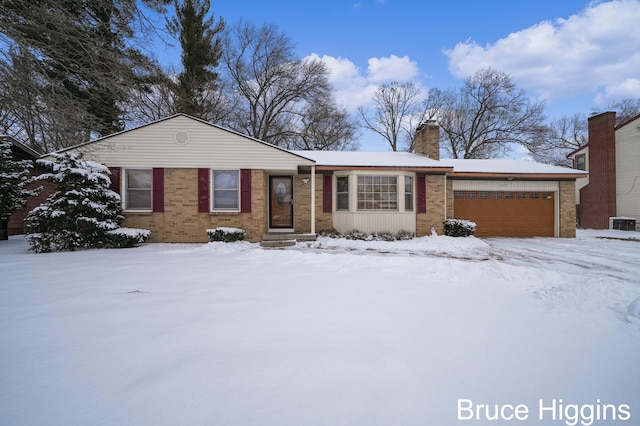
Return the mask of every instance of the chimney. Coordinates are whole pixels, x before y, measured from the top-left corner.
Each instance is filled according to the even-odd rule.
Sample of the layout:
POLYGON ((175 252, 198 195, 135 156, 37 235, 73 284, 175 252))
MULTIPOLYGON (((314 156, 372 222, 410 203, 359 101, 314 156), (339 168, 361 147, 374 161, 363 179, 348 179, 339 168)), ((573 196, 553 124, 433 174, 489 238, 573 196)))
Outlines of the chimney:
POLYGON ((427 120, 416 128, 414 139, 414 152, 428 157, 435 160, 439 160, 440 143, 439 140, 440 128, 435 120, 427 120))

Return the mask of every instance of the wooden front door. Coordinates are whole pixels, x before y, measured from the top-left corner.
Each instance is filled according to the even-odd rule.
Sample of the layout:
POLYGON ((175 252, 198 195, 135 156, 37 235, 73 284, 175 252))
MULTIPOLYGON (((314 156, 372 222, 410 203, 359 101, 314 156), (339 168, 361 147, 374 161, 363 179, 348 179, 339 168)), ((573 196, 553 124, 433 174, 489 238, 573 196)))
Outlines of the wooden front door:
POLYGON ((269 176, 269 228, 293 228, 293 176, 269 176))

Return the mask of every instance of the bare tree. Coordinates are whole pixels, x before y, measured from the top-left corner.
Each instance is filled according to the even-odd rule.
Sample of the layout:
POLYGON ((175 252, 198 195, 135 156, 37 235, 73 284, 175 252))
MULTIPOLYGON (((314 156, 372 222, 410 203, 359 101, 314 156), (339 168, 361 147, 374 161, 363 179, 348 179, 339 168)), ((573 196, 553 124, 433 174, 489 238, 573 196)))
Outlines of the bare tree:
POLYGON ((223 124, 239 132, 282 147, 297 146, 300 140, 301 128, 305 114, 315 102, 319 102, 314 108, 320 105, 332 106, 332 93, 326 66, 319 60, 306 59, 300 60, 295 57, 293 45, 290 39, 274 25, 266 25, 258 27, 251 23, 240 21, 227 30, 223 39, 223 52, 222 61, 226 68, 227 89, 227 100, 232 106, 232 111, 223 124))
POLYGON ((593 114, 598 114, 607 111, 616 111, 616 125, 622 124, 634 118, 640 114, 640 98, 625 98, 609 103, 606 107, 601 110, 594 108, 592 111, 593 114))
POLYGON ((412 82, 393 82, 379 86, 373 97, 373 108, 367 108, 363 106, 359 107, 358 111, 364 127, 382 136, 389 144, 393 152, 397 150, 403 133, 409 142, 408 150, 413 150, 412 142, 413 128, 425 118, 419 115, 419 104, 420 89, 412 82))
POLYGON ((437 111, 436 117, 441 127, 441 145, 451 158, 493 158, 502 156, 510 150, 510 145, 516 143, 531 149, 540 142, 545 132, 544 119, 544 103, 540 101, 532 101, 527 98, 524 91, 517 88, 508 74, 490 69, 478 70, 474 76, 467 79, 460 91, 431 89, 424 106, 426 111, 437 111))
POLYGON ((531 147, 530 150, 534 159, 539 162, 561 166, 571 166, 571 161, 566 158, 567 154, 587 144, 588 140, 587 118, 584 114, 578 113, 568 116, 563 116, 550 122, 547 128, 547 132, 541 142, 541 143, 531 147))
POLYGON ((335 105, 324 100, 320 100, 310 104, 305 110, 301 119, 302 125, 299 137, 294 141, 294 145, 290 148, 306 150, 330 150, 353 151, 358 149, 358 144, 354 141, 357 130, 357 124, 355 120, 351 119, 346 109, 341 109, 335 105))

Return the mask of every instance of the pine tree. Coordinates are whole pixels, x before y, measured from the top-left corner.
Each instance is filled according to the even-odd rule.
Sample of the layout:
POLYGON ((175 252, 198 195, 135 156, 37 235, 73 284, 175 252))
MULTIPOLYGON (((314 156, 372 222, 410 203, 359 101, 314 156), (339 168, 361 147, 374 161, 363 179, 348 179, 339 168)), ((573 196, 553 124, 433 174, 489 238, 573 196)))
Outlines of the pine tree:
POLYGON ((13 159, 11 148, 12 144, 8 141, 4 141, 0 140, 0 239, 5 240, 8 238, 7 228, 7 222, 12 213, 17 209, 25 205, 27 196, 35 195, 34 191, 31 191, 26 188, 29 172, 32 167, 32 163, 27 160, 17 161, 13 159))
POLYGON ((36 180, 45 180, 56 184, 58 190, 47 198, 45 202, 31 211, 26 218, 31 249, 36 252, 67 251, 84 248, 112 247, 109 231, 115 230, 124 219, 120 205, 120 198, 118 194, 109 189, 111 183, 108 168, 101 164, 83 159, 73 154, 53 154, 54 161, 42 160, 37 162, 49 171, 38 176, 36 180))
POLYGON ((218 62, 222 54, 220 42, 216 35, 224 29, 225 24, 221 17, 216 24, 213 15, 207 18, 210 7, 210 0, 183 0, 181 5, 178 0, 174 0, 176 16, 167 21, 168 29, 179 39, 182 50, 181 60, 183 67, 182 73, 178 75, 178 80, 175 86, 175 108, 177 112, 182 112, 205 120, 217 106, 211 103, 211 98, 206 92, 216 90, 216 81, 219 75, 212 70, 218 66, 218 62))

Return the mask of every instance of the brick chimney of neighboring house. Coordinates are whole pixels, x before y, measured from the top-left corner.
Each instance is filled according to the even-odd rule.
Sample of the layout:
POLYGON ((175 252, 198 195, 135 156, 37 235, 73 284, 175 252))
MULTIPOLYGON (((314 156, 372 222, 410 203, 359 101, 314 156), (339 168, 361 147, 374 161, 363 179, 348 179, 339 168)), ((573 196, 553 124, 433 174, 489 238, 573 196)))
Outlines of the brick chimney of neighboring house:
POLYGON ((435 120, 428 120, 418 126, 414 138, 414 152, 417 154, 421 154, 435 160, 440 160, 440 141, 439 136, 440 132, 440 128, 435 120))
POLYGON ((588 139, 589 155, 588 160, 589 184, 580 190, 580 226, 584 228, 605 229, 609 227, 609 217, 616 216, 616 174, 615 151, 615 128, 616 112, 605 112, 588 118, 588 139))

